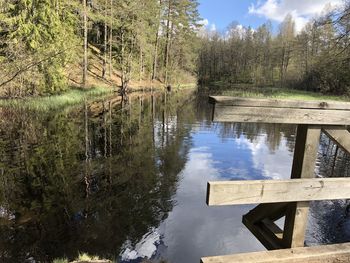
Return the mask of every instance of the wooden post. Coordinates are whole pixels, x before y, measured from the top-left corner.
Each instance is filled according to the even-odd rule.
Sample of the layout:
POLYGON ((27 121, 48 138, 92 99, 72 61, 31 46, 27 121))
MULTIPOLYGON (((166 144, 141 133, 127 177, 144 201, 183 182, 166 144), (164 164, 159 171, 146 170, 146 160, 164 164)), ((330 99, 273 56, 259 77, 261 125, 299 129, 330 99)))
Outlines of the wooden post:
MULTIPOLYGON (((295 150, 291 177, 292 179, 303 178, 311 178, 315 177, 315 166, 319 145, 321 131, 321 127, 306 125, 298 125, 295 150)), ((300 247, 304 246, 306 228, 309 209, 309 202, 295 202, 297 203, 292 203, 288 206, 285 221, 283 237, 283 243, 286 248, 300 247)))
MULTIPOLYGON (((247 227, 261 242, 267 249, 292 248, 284 251, 268 252, 246 255, 209 258, 203 258, 202 262, 289 262, 308 262, 312 255, 313 262, 320 262, 319 259, 338 259, 338 253, 342 246, 349 246, 349 244, 336 245, 328 247, 324 246, 317 248, 304 248, 305 232, 308 221, 309 201, 317 200, 343 199, 343 195, 350 196, 350 192, 348 187, 349 179, 332 178, 315 178, 315 165, 318 153, 321 130, 346 152, 350 153, 350 131, 347 126, 350 122, 350 103, 346 103, 314 101, 307 102, 299 101, 264 99, 252 99, 228 97, 210 97, 210 102, 215 104, 212 120, 220 122, 284 123, 289 124, 298 124, 292 171, 291 180, 260 181, 208 182, 207 205, 235 205, 257 203, 261 203, 242 218, 243 222, 247 227), (285 223, 283 231, 273 222, 285 216, 285 223), (325 254, 309 255, 320 251, 325 254), (285 253, 283 257, 281 253, 285 253)), ((349 262, 350 256, 347 251, 343 262, 349 262)))
POLYGON ((237 254, 233 255, 210 257, 206 257, 201 259, 201 263, 262 263, 327 263, 332 262, 343 263, 350 262, 350 243, 342 243, 344 244, 326 245, 318 246, 287 249, 278 250, 272 251, 264 251, 258 252, 237 254))

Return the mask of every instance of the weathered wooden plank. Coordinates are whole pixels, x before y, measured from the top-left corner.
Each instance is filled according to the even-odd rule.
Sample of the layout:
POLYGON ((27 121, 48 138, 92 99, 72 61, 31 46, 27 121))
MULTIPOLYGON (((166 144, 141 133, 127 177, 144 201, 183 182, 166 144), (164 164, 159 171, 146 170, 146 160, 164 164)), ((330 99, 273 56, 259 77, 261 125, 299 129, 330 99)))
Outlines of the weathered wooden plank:
POLYGON ((261 243, 266 249, 271 250, 281 249, 285 247, 282 246, 282 239, 276 236, 276 235, 278 231, 277 230, 275 234, 275 230, 270 228, 270 225, 267 225, 266 222, 261 221, 261 222, 254 223, 250 221, 247 217, 243 216, 243 220, 242 221, 243 223, 250 231, 261 243))
POLYGON ((318 109, 341 110, 350 110, 350 103, 345 102, 329 101, 304 101, 296 100, 274 99, 268 99, 246 98, 235 97, 223 96, 210 96, 209 101, 214 104, 230 106, 261 107, 286 108, 309 109, 318 109))
POLYGON ((251 253, 244 253, 233 255, 224 256, 208 257, 202 258, 201 261, 203 263, 271 263, 275 262, 282 263, 327 263, 334 262, 341 263, 350 262, 350 243, 342 243, 344 244, 329 245, 310 247, 295 248, 291 249, 286 249, 270 251, 257 252, 251 253))
POLYGON ((315 178, 315 166, 319 145, 321 130, 319 126, 298 125, 296 137, 295 147, 293 161, 291 176, 292 179, 309 178, 315 178))
POLYGON ((219 105, 218 103, 214 108, 213 120, 217 122, 239 122, 262 123, 300 124, 327 125, 350 125, 350 110, 333 110, 311 109, 280 108, 253 107, 231 106, 219 105))
MULTIPOLYGON (((315 178, 315 165, 318 151, 321 132, 321 127, 304 125, 298 125, 295 149, 294 154, 291 178, 293 179, 302 178, 315 178)), ((309 202, 300 202, 298 203, 293 203, 289 204, 286 213, 283 238, 283 243, 285 248, 300 247, 304 247, 305 233, 309 208, 309 202)))
POLYGON ((247 214, 243 216, 242 222, 250 231, 266 248, 270 250, 286 248, 282 245, 283 232, 273 221, 283 217, 289 203, 276 203, 268 204, 261 204, 256 207, 247 214))
POLYGON ((268 203, 264 204, 260 204, 253 209, 249 211, 246 215, 244 215, 250 222, 255 223, 267 218, 273 221, 275 221, 281 218, 285 215, 289 203, 268 203))
POLYGON ((280 180, 264 180, 242 181, 230 181, 208 182, 208 198, 207 202, 209 206, 232 205, 266 203, 293 202, 308 201, 346 199, 350 198, 350 178, 323 178, 321 179, 302 179, 280 180))
POLYGON ((309 202, 294 202, 289 205, 286 212, 286 216, 283 235, 283 244, 284 248, 304 247, 306 226, 307 227, 309 208, 309 202))
POLYGON ((278 239, 282 240, 283 236, 283 230, 274 222, 268 218, 266 218, 261 221, 263 223, 262 227, 276 236, 278 239))
POLYGON ((350 132, 344 128, 326 128, 322 131, 330 138, 339 146, 345 151, 350 154, 350 132))

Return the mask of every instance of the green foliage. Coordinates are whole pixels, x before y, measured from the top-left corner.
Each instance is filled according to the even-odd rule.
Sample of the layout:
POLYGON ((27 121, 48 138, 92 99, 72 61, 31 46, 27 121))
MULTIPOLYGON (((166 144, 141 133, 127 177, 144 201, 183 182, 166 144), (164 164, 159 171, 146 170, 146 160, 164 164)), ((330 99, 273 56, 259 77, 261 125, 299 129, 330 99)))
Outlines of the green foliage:
MULTIPOLYGON (((174 115, 184 111, 183 117, 191 119, 187 123, 193 123, 194 111, 188 102, 192 97, 190 92, 179 92, 165 98, 163 94, 140 97, 130 97, 130 103, 123 106, 108 99, 64 112, 33 112, 26 109, 5 108, 0 110, 1 122, 0 153, 2 157, 0 161, 0 200, 3 208, 10 215, 16 215, 15 220, 3 215, 0 226, 0 239, 3 250, 8 252, 3 260, 10 262, 24 262, 30 250, 30 256, 41 262, 49 262, 56 258, 77 259, 80 252, 114 260, 127 240, 136 245, 150 229, 157 227, 173 208, 173 202, 169 201, 176 191, 180 173, 185 165, 190 145, 184 145, 184 139, 190 135, 191 125, 170 125, 174 115), (154 131, 158 124, 165 128, 154 131)), ((89 259, 84 256, 82 260, 89 259)))
POLYGON ((20 76, 5 85, 6 93, 11 96, 21 96, 29 94, 33 95, 38 94, 51 94, 67 89, 67 83, 64 73, 64 68, 72 59, 77 49, 76 24, 77 20, 69 6, 65 1, 41 0, 43 1, 21 0, 17 1, 11 0, 5 3, 2 15, 5 17, 2 26, 6 29, 5 34, 1 35, 2 44, 0 47, 0 57, 2 57, 2 64, 6 65, 5 77, 15 76, 18 71, 20 76))
MULTIPOLYGON (((0 73, 0 96, 13 97, 24 97, 30 95, 55 94, 68 89, 66 66, 76 65, 83 61, 81 45, 86 35, 82 33, 87 31, 88 46, 102 60, 103 66, 101 76, 106 80, 106 73, 109 69, 109 78, 115 73, 112 68, 117 69, 121 79, 122 88, 126 90, 129 82, 133 80, 150 80, 154 77, 161 81, 174 82, 180 81, 179 75, 194 75, 198 40, 197 36, 199 15, 197 9, 198 5, 197 0, 151 0, 147 1, 139 0, 103 0, 87 1, 87 27, 83 21, 85 10, 81 0, 13 0, 5 1, 1 0, 0 5, 0 63, 5 70, 0 73)), ((87 66, 88 71, 96 77, 96 73, 91 73, 94 67, 84 60, 83 67, 87 66)))
POLYGON ((267 24, 261 26, 254 30, 234 24, 229 27, 227 35, 223 36, 216 32, 207 32, 202 38, 202 45, 199 53, 198 68, 199 79, 203 83, 222 80, 229 84, 240 83, 253 84, 257 86, 265 86, 288 87, 327 94, 350 95, 350 69, 349 65, 350 57, 349 32, 350 18, 350 4, 347 0, 339 10, 332 11, 322 17, 309 22, 301 32, 295 32, 295 24, 291 15, 287 15, 281 24, 277 35, 273 37, 271 25, 267 24))

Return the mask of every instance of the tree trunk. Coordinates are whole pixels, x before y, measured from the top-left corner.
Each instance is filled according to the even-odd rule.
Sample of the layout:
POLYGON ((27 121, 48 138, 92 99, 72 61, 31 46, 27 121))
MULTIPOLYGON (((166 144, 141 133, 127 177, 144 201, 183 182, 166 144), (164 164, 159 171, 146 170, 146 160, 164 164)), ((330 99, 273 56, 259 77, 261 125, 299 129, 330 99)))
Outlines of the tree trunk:
POLYGON ((159 8, 159 23, 156 34, 156 38, 154 50, 154 55, 152 69, 152 81, 156 78, 157 72, 157 66, 158 54, 159 38, 159 34, 161 23, 162 4, 162 0, 160 0, 159 3, 160 7, 159 8))
POLYGON ((83 87, 86 88, 87 76, 88 58, 87 50, 88 44, 88 38, 87 19, 87 0, 83 0, 83 5, 84 11, 83 9, 83 14, 84 40, 84 50, 83 69, 83 87))
POLYGON ((168 78, 168 68, 169 58, 170 40, 170 26, 171 8, 171 0, 169 0, 168 8, 167 21, 166 39, 165 52, 165 59, 164 63, 165 71, 165 83, 167 86, 168 78))
POLYGON ((142 43, 140 46, 140 67, 139 71, 140 69, 139 75, 139 79, 140 83, 141 83, 143 75, 143 52, 142 43))
POLYGON ((113 65, 112 64, 112 54, 113 36, 113 0, 110 0, 110 26, 109 43, 109 77, 112 78, 113 65))
POLYGON ((152 69, 152 81, 155 80, 157 73, 157 65, 158 53, 159 37, 159 31, 157 31, 156 35, 156 39, 154 51, 154 55, 152 69))
POLYGON ((126 72, 125 67, 125 61, 124 56, 125 51, 124 40, 124 32, 122 29, 121 36, 121 70, 121 79, 122 89, 122 93, 124 92, 126 88, 125 85, 126 81, 124 80, 126 79, 125 72, 126 72))
POLYGON ((102 76, 104 79, 106 74, 107 60, 107 33, 108 35, 107 20, 108 16, 107 12, 108 0, 105 0, 105 13, 104 30, 104 54, 103 67, 102 76))

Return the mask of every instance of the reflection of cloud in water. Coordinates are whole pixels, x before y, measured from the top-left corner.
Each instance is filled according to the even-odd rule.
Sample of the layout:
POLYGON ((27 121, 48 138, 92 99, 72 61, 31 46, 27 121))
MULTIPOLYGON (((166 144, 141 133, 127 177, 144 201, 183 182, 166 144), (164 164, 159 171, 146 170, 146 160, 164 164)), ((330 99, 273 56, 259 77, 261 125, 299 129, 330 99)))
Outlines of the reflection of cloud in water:
POLYGON ((282 139, 279 147, 272 153, 269 148, 266 142, 267 140, 267 135, 263 136, 259 136, 257 140, 253 143, 252 143, 246 139, 242 140, 251 150, 254 168, 262 171, 264 176, 265 177, 273 179, 289 179, 291 175, 292 162, 293 158, 293 154, 288 150, 287 141, 286 139, 282 139))
POLYGON ((243 225, 241 222, 242 215, 246 213, 251 207, 246 206, 224 207, 208 207, 205 203, 207 181, 220 179, 220 172, 215 166, 216 164, 209 148, 204 147, 191 150, 188 163, 182 173, 182 179, 175 198, 177 205, 169 215, 168 219, 163 222, 160 227, 165 244, 168 249, 167 254, 167 258, 172 262, 199 262, 200 257, 207 255, 226 254, 237 252, 248 251, 261 250, 262 246, 255 239, 243 225))
POLYGON ((140 242, 138 242, 133 248, 129 241, 128 241, 122 246, 124 247, 122 251, 121 256, 122 261, 128 261, 135 260, 141 258, 150 258, 156 253, 157 249, 157 247, 160 243, 160 239, 161 239, 160 235, 156 229, 152 229, 151 231, 143 236, 140 242))
POLYGON ((208 207, 205 202, 207 182, 217 180, 248 180, 269 178, 274 179, 289 178, 292 161, 292 154, 288 149, 286 140, 282 139, 280 146, 273 152, 268 148, 266 135, 259 135, 257 139, 252 142, 244 136, 224 141, 208 132, 196 132, 193 137, 195 147, 190 150, 187 163, 180 175, 180 179, 176 194, 172 199, 176 205, 159 227, 143 237, 141 241, 134 247, 126 246, 122 256, 124 261, 140 262, 136 259, 145 258, 159 259, 166 258, 169 262, 176 263, 199 262, 200 257, 264 250, 263 246, 258 241, 241 222, 242 216, 255 206, 236 206, 208 207))

